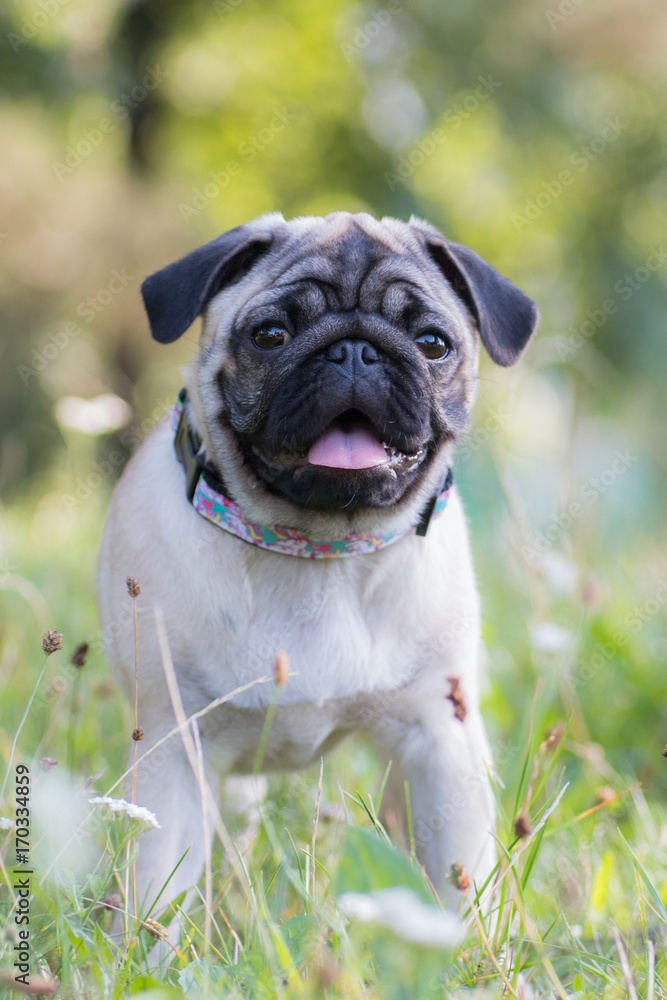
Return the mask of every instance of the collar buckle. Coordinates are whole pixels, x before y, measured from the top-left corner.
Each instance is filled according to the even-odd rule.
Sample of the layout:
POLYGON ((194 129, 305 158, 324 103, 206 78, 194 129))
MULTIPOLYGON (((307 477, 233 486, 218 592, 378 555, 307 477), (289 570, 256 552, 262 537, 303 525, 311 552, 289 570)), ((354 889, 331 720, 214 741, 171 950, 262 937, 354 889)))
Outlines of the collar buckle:
POLYGON ((185 390, 181 390, 179 397, 181 408, 174 440, 174 449, 178 460, 184 467, 186 483, 186 493, 188 501, 192 502, 199 479, 206 466, 204 459, 204 445, 198 434, 190 429, 186 416, 186 406, 187 394, 185 390))
POLYGON ((428 501, 422 513, 419 521, 415 529, 415 534, 420 537, 425 537, 436 509, 436 505, 442 496, 448 494, 454 482, 454 476, 451 467, 448 467, 439 489, 428 501))

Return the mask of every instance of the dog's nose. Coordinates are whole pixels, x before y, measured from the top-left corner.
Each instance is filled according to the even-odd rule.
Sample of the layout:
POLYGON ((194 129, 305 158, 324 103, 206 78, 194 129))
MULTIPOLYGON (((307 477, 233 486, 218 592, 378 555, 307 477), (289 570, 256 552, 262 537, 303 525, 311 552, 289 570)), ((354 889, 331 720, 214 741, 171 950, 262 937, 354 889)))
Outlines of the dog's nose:
POLYGON ((348 374, 352 376, 362 372, 366 366, 370 366, 380 361, 380 354, 376 347, 367 341, 359 339, 350 338, 337 341, 329 346, 323 354, 326 360, 341 366, 341 373, 348 374))

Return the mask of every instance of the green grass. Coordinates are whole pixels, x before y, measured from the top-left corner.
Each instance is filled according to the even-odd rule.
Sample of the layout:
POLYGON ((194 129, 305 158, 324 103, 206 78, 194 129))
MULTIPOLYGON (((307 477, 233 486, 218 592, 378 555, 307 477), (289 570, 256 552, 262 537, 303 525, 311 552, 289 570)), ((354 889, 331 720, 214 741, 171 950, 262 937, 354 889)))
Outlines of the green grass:
MULTIPOLYGON (((471 485, 487 474, 481 465, 460 477, 471 509, 484 602, 489 683, 484 698, 495 761, 499 866, 492 890, 478 900, 473 887, 461 892, 459 940, 435 945, 409 939, 399 919, 403 909, 386 890, 403 885, 435 935, 444 930, 439 900, 395 830, 385 831, 377 816, 386 776, 362 741, 351 741, 324 763, 321 791, 318 770, 271 779, 253 841, 233 853, 216 843, 209 886, 203 878, 193 902, 181 913, 181 938, 160 965, 146 918, 167 926, 183 900, 162 911, 148 910, 114 936, 111 907, 121 906, 126 880, 131 890, 132 840, 138 831, 88 805, 90 789, 104 795, 124 769, 134 719, 110 679, 95 637, 94 558, 108 492, 101 488, 69 520, 60 508, 59 480, 46 482, 2 515, 8 547, 0 596, 4 625, 0 655, 2 778, 24 711, 31 705, 18 739, 1 816, 14 816, 14 766, 27 762, 32 772, 30 941, 32 974, 42 971, 57 982, 57 997, 202 996, 305 998, 558 997, 666 997, 667 858, 662 751, 667 681, 650 653, 665 633, 662 604, 635 629, 627 618, 649 601, 655 584, 640 572, 655 541, 625 549, 625 564, 594 535, 572 537, 581 582, 569 592, 550 588, 546 577, 507 563, 513 539, 499 555, 498 531, 486 531, 471 485), (530 647, 527 624, 551 620, 572 630, 571 644, 555 654, 530 647), (65 633, 65 649, 50 656, 40 684, 41 634, 49 627, 65 633), (363 894, 381 917, 369 923, 352 914, 349 892, 363 894), (72 651, 90 637, 89 661, 80 670, 68 664, 72 651), (593 563, 608 592, 604 601, 598 597, 585 569, 593 563), (516 837, 516 817, 530 829, 528 836, 516 837), (41 768, 45 756, 60 761, 50 772, 41 768), (646 581, 640 594, 633 580, 646 581)), ((11 869, 15 866, 15 830, 0 831, 3 987, 7 985, 19 929, 11 869)), ((150 831, 138 835, 139 850, 151 851, 150 831)))

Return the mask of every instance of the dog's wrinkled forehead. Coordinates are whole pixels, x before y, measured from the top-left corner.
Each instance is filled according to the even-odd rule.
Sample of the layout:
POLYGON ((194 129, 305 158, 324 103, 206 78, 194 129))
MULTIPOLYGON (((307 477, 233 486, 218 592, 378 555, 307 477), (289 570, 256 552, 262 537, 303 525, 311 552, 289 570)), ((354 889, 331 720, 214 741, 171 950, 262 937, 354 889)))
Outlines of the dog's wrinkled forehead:
POLYGON ((277 230, 276 238, 263 258, 263 266, 244 280, 244 287, 224 288, 208 306, 205 327, 205 341, 229 330, 231 321, 279 301, 286 311, 296 310, 303 320, 312 321, 325 312, 345 312, 359 310, 365 313, 378 313, 398 325, 404 325, 411 314, 431 304, 448 314, 451 321, 466 327, 467 310, 440 275, 407 224, 392 220, 378 221, 365 214, 336 213, 324 218, 313 217, 282 224, 277 230))
POLYGON ((364 231, 357 223, 352 222, 341 235, 323 242, 311 238, 309 247, 302 247, 300 256, 283 274, 276 284, 283 287, 300 282, 312 282, 318 285, 330 308, 342 311, 357 309, 372 311, 378 307, 377 294, 380 283, 384 285, 393 279, 407 277, 396 252, 364 231))
POLYGON ((344 232, 322 242, 317 233, 312 234, 309 247, 303 248, 300 257, 284 272, 280 284, 309 279, 320 283, 330 302, 330 307, 341 311, 359 308, 365 311, 375 311, 380 305, 380 297, 388 285, 397 282, 408 282, 440 299, 446 287, 431 270, 435 270, 416 241, 400 240, 390 230, 373 221, 369 231, 358 218, 351 218, 344 232))
POLYGON ((182 335, 198 315, 206 311, 205 345, 213 330, 223 328, 225 311, 241 312, 251 298, 270 288, 286 287, 301 282, 302 292, 308 278, 317 282, 330 308, 340 311, 357 308, 379 308, 381 292, 394 282, 404 281, 451 313, 459 325, 471 320, 493 360, 504 366, 517 362, 536 328, 539 314, 533 302, 470 248, 450 241, 428 223, 414 217, 407 223, 391 218, 375 220, 369 215, 340 212, 324 217, 303 217, 286 222, 280 213, 271 213, 227 232, 145 279, 141 290, 154 338, 168 344, 182 335))

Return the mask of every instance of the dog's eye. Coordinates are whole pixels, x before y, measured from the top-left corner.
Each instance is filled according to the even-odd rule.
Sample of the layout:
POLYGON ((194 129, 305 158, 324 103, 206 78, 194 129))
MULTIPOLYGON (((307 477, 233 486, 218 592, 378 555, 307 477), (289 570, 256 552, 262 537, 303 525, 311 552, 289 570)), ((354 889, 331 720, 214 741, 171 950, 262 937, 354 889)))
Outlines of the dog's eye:
POLYGON ((451 350, 451 346, 444 336, 434 331, 427 331, 415 338, 415 342, 426 358, 430 360, 441 360, 447 357, 451 350))
POLYGON ((272 350, 283 346, 289 340, 289 335, 286 330, 278 326, 266 326, 260 328, 253 333, 251 338, 256 347, 264 351, 272 350))

